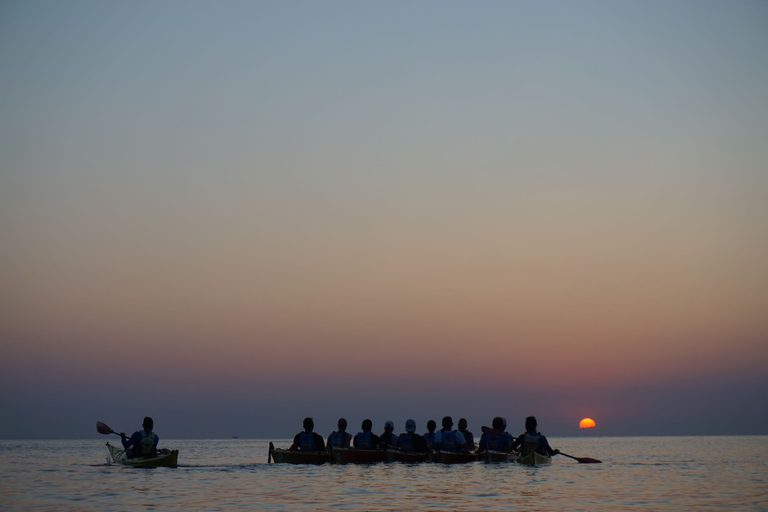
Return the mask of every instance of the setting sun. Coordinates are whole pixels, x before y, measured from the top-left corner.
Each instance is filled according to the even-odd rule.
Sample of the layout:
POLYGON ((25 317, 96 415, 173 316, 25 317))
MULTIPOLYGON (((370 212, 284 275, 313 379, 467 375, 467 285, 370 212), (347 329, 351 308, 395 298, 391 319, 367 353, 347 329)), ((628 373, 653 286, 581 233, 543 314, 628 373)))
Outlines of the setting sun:
POLYGON ((596 426, 596 425, 595 421, 590 418, 585 418, 580 421, 579 426, 581 428, 591 428, 596 426))

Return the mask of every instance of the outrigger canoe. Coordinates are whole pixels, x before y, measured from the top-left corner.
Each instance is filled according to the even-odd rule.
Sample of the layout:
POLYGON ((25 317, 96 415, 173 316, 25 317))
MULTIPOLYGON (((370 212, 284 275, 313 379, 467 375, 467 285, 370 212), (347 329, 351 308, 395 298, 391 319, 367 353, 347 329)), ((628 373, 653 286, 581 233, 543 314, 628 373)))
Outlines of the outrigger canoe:
POLYGON ((330 455, 327 451, 317 452, 291 451, 286 449, 275 448, 272 442, 269 442, 269 449, 268 462, 273 461, 276 463, 303 464, 321 464, 330 462, 330 455))
POLYGON ((372 450, 349 448, 341 448, 331 447, 331 461, 334 463, 346 464, 344 463, 372 463, 384 461, 385 450, 372 450))
POLYGON ((533 451, 527 455, 523 456, 522 455, 517 458, 517 462, 521 464, 532 465, 538 465, 551 463, 551 457, 548 455, 543 455, 533 451))
POLYGON ((485 462, 491 463, 510 462, 515 462, 518 457, 518 453, 513 451, 511 452, 503 452, 488 450, 479 452, 477 456, 478 460, 485 462))
POLYGON ((441 451, 433 454, 432 458, 433 462, 450 464, 465 463, 476 461, 478 460, 477 454, 461 452, 457 453, 453 452, 445 452, 441 451))
POLYGON ((140 468, 169 467, 173 468, 177 467, 178 450, 172 450, 164 449, 159 451, 156 455, 131 458, 127 458, 126 450, 114 446, 107 442, 106 446, 113 462, 128 466, 140 468))
POLYGON ((430 460, 430 454, 426 453, 407 452, 394 448, 387 448, 384 459, 388 462, 398 462, 413 463, 424 462, 430 460))

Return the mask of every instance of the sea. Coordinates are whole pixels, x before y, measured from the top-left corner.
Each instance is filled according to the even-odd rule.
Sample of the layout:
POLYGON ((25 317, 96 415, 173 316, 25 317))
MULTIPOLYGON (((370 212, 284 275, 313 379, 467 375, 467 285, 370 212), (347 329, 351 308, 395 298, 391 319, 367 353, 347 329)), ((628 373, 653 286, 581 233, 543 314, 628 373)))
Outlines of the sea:
POLYGON ((180 449, 178 468, 137 469, 109 463, 104 438, 83 440, 0 440, 0 510, 91 511, 184 510, 227 511, 231 510, 326 511, 460 510, 593 511, 647 510, 651 511, 768 510, 768 436, 726 436, 716 437, 628 437, 550 438, 550 444, 573 456, 600 459, 602 464, 582 464, 561 455, 554 457, 552 464, 532 467, 509 463, 474 462, 460 465, 385 463, 358 465, 294 465, 267 463, 270 440, 278 447, 288 447, 290 439, 161 440, 160 446, 180 449))

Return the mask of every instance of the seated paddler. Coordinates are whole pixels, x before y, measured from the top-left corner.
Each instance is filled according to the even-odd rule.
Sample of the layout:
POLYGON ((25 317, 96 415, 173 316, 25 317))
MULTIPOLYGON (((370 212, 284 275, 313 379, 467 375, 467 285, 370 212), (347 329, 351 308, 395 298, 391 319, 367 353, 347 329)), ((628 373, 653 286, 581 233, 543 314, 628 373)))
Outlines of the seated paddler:
POLYGON ((394 422, 390 420, 385 422, 384 433, 380 437, 381 441, 386 445, 393 446, 397 446, 398 440, 398 436, 394 432, 394 422))
POLYGON ((406 432, 399 435, 398 438, 398 448, 402 451, 416 453, 430 453, 431 450, 425 438, 420 435, 415 433, 416 429, 416 422, 412 419, 408 419, 405 424, 406 432))
POLYGON ((326 450, 323 438, 318 434, 313 432, 314 424, 312 417, 308 417, 303 420, 304 431, 297 434, 294 438, 293 443, 288 449, 292 451, 300 451, 313 452, 324 451, 326 450))
POLYGON ((474 437, 472 432, 467 430, 468 426, 468 421, 464 418, 460 418, 458 422, 458 430, 463 436, 470 450, 474 450, 475 446, 474 437))
POLYGON ((349 448, 352 438, 350 433, 346 432, 347 424, 347 420, 341 417, 338 421, 338 430, 331 433, 328 438, 327 445, 329 451, 331 447, 338 448, 349 448))
POLYGON ((549 444, 547 438, 539 432, 537 432, 537 419, 533 416, 528 416, 525 421, 526 432, 513 441, 512 446, 512 450, 519 450, 521 458, 528 455, 533 451, 543 455, 546 454, 552 456, 561 452, 557 449, 552 449, 549 444))
POLYGON ((442 429, 435 434, 435 449, 440 451, 458 453, 462 452, 466 453, 470 451, 468 446, 462 434, 459 432, 451 430, 454 422, 450 416, 447 416, 442 419, 442 429))
POLYGON ((484 432, 481 437, 478 447, 479 451, 511 452, 512 441, 509 436, 505 432, 505 422, 503 418, 499 417, 495 417, 492 422, 493 433, 488 433, 484 432))
POLYGON ((428 432, 426 432, 423 436, 431 450, 435 450, 434 439, 435 438, 436 422, 433 420, 428 420, 427 424, 427 428, 428 432))
POLYGON ((361 424, 362 431, 354 436, 353 443, 354 448, 361 449, 381 449, 385 447, 379 437, 371 432, 372 426, 372 421, 369 419, 365 419, 361 424))
POLYGON ((142 424, 143 430, 134 432, 129 439, 125 433, 120 433, 123 447, 126 449, 126 454, 128 458, 132 458, 157 454, 157 445, 159 441, 158 436, 153 431, 153 419, 150 417, 145 417, 142 424))

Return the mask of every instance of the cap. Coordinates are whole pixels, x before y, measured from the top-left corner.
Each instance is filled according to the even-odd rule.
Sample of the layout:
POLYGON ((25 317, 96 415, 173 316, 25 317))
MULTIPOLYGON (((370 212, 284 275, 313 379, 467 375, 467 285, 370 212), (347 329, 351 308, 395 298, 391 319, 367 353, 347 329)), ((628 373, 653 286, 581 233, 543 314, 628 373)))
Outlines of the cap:
POLYGON ((408 433, 414 433, 416 429, 416 424, 415 420, 409 418, 406 422, 405 426, 407 434, 408 433))
POLYGON ((390 428, 394 429, 394 422, 389 420, 385 422, 385 430, 388 427, 392 427, 390 428))

